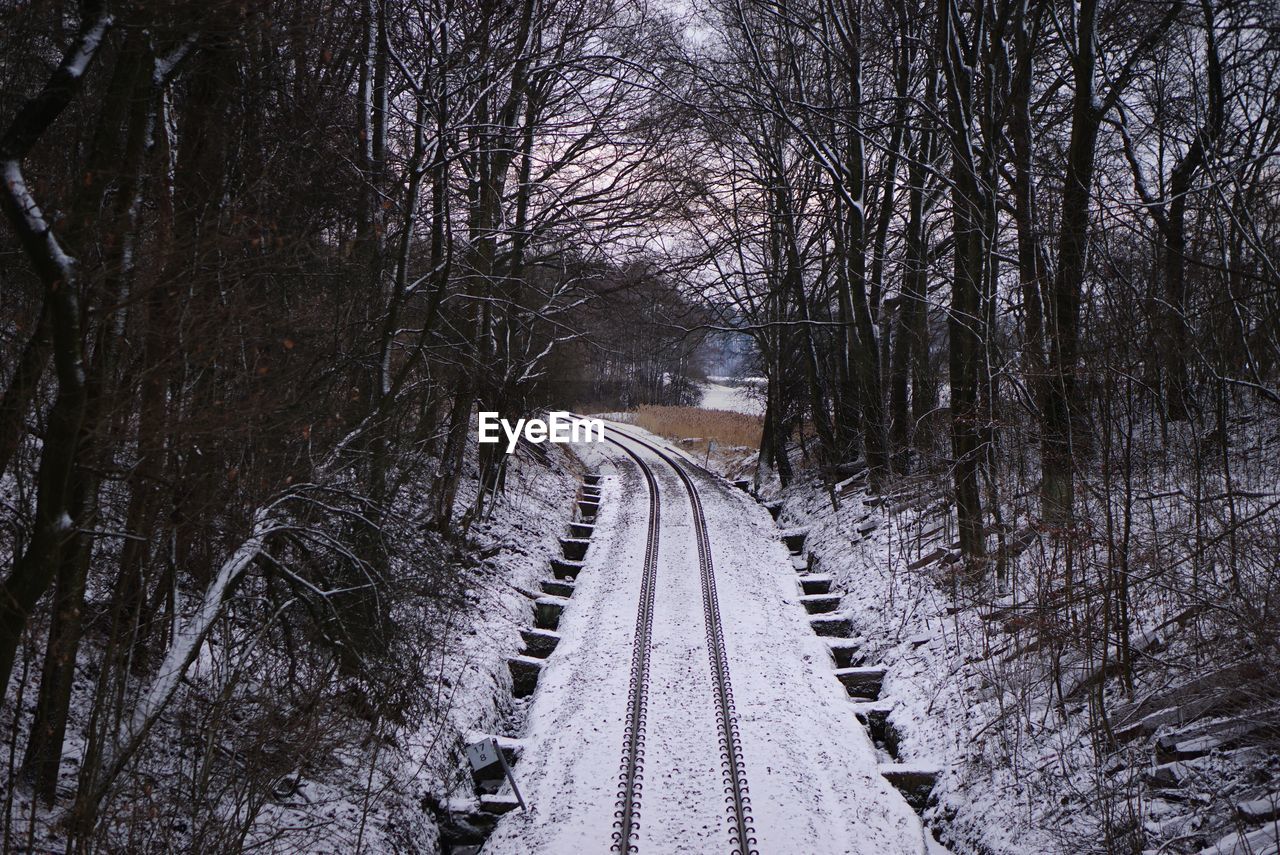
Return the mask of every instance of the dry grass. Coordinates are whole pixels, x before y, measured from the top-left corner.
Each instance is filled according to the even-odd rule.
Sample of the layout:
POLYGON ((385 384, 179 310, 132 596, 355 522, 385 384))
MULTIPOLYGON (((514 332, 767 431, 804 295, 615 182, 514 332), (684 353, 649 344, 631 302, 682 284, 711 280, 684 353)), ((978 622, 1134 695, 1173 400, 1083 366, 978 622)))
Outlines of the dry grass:
POLYGON ((675 441, 682 441, 683 446, 704 450, 708 441, 713 439, 720 448, 738 447, 757 448, 761 437, 763 421, 762 417, 727 411, 709 410, 693 407, 657 406, 642 406, 630 414, 629 421, 653 433, 675 441), (696 438, 697 442, 688 441, 696 438))

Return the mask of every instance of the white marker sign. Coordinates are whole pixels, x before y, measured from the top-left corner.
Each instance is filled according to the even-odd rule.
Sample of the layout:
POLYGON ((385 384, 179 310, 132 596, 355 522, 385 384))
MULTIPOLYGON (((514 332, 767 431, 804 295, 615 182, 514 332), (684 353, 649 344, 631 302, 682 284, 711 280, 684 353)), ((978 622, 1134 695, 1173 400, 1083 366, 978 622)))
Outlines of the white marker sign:
POLYGON ((498 746, 496 739, 490 737, 478 742, 467 745, 465 750, 469 764, 474 772, 479 772, 496 764, 500 764, 505 775, 510 784, 522 811, 527 809, 511 770, 507 763, 504 755, 498 746))
POLYGON ((472 770, 478 772, 490 766, 500 762, 500 752, 493 737, 466 746, 466 755, 472 770))

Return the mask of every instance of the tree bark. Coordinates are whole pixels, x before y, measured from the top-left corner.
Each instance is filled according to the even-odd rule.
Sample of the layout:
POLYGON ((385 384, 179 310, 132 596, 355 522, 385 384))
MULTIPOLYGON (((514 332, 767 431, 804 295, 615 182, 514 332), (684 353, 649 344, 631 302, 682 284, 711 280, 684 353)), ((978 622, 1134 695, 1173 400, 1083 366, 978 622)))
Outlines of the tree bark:
POLYGON ((972 101, 974 57, 962 54, 959 12, 950 0, 941 0, 939 14, 940 55, 947 81, 948 105, 952 143, 952 199, 954 230, 954 267, 949 314, 952 464, 953 483, 962 555, 966 564, 966 575, 975 580, 981 572, 986 553, 979 476, 984 456, 982 448, 983 432, 979 393, 984 350, 984 313, 982 303, 986 233, 984 214, 988 207, 979 183, 975 152, 972 101))
POLYGON ((0 588, 0 696, 6 691, 18 645, 31 610, 54 578, 58 551, 75 542, 77 534, 72 518, 72 475, 86 402, 85 373, 82 352, 80 286, 76 260, 67 255, 27 186, 20 163, 82 88, 83 78, 114 20, 99 2, 84 3, 80 30, 40 94, 22 106, 0 142, 0 164, 4 168, 0 189, 0 205, 42 281, 50 307, 51 339, 58 391, 49 415, 38 475, 35 528, 31 540, 0 588))
MULTIPOLYGON (((50 629, 36 709, 23 767, 34 778, 35 793, 51 806, 54 802, 79 647, 83 629, 84 592, 93 549, 92 538, 80 537, 59 554, 54 595, 54 614, 50 629)), ((127 286, 126 249, 135 243, 143 162, 154 102, 148 54, 139 35, 129 34, 113 75, 112 90, 121 96, 108 99, 100 124, 124 127, 123 135, 117 128, 98 137, 123 138, 123 148, 113 159, 123 167, 110 212, 103 218, 120 237, 110 242, 100 264, 105 306, 121 307, 127 286)), ((92 362, 86 384, 86 404, 71 487, 72 517, 80 528, 88 528, 96 515, 101 466, 93 440, 110 396, 116 393, 114 382, 122 340, 117 331, 120 324, 103 319, 95 330, 92 362)))
POLYGON ((1165 243, 1163 255, 1163 268, 1166 296, 1163 351, 1166 380, 1166 398, 1169 417, 1174 421, 1184 421, 1189 417, 1191 400, 1187 356, 1191 346, 1187 310, 1186 271, 1188 252, 1186 233, 1186 212, 1195 177, 1217 144, 1224 122, 1222 75, 1215 30, 1214 0, 1201 0, 1206 35, 1207 95, 1207 116, 1184 155, 1175 166, 1170 177, 1168 210, 1165 220, 1165 243))

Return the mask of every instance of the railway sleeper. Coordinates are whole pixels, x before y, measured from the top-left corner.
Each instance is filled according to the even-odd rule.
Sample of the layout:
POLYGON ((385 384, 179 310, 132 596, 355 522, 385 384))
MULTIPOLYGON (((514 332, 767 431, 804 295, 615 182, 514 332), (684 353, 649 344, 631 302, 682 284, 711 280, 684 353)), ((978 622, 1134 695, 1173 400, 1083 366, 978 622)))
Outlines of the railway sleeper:
POLYGON ((575 580, 582 569, 583 565, 582 561, 571 561, 557 558, 553 558, 549 560, 552 573, 557 579, 566 580, 575 580))
POLYGON ((527 628, 520 631, 525 647, 524 656, 543 659, 547 658, 554 652, 561 638, 560 633, 533 628, 527 628))
POLYGON ((810 617, 810 625, 817 636, 828 638, 848 638, 852 635, 853 627, 850 617, 846 614, 825 614, 810 617))
POLYGON ((836 669, 836 676, 844 686, 850 697, 871 700, 875 700, 879 698, 886 672, 885 667, 875 666, 857 666, 836 669))
POLYGON ((563 557, 568 560, 581 562, 584 558, 590 545, 589 539, 567 538, 561 538, 560 541, 563 557))
POLYGON ((1143 780, 1148 786, 1158 789, 1170 789, 1179 787, 1192 772, 1193 768, 1180 760, 1168 763, 1160 764, 1146 770, 1143 774, 1143 780))
POLYGON ((593 473, 585 473, 582 478, 584 486, 598 486, 601 482, 602 478, 601 474, 592 472, 593 473))
POLYGON ((553 580, 541 580, 540 585, 542 592, 547 595, 567 598, 571 597, 575 587, 573 582, 561 580, 553 580))
POLYGON ((589 522, 594 520, 598 512, 600 505, 598 498, 594 499, 589 499, 584 497, 579 499, 577 503, 578 507, 580 521, 589 522))
POLYGON ((1257 736, 1264 729, 1260 723, 1237 719, 1229 719, 1193 726, 1164 734, 1155 740, 1153 747, 1157 764, 1196 759, 1217 750, 1234 748, 1257 736))
POLYGON ((837 668, 847 668, 860 666, 865 662, 866 654, 861 651, 861 640, 855 640, 835 638, 828 638, 827 642, 833 659, 837 668))
POLYGON ((881 774, 904 798, 917 813, 922 813, 928 805, 931 795, 940 771, 935 767, 911 764, 894 764, 883 764, 878 768, 881 774))
POLYGON ((895 761, 899 759, 901 735, 894 724, 889 719, 893 706, 877 702, 856 705, 855 714, 861 723, 865 726, 872 741, 890 755, 895 761))
POLYGON ((534 621, 536 629, 557 630, 558 626, 565 607, 568 602, 566 598, 551 596, 543 596, 534 601, 534 621))
POLYGON ((482 812, 495 816, 500 816, 510 812, 519 806, 519 802, 514 794, 487 794, 480 796, 479 805, 482 812))
POLYGON ((816 594, 802 596, 798 599, 810 615, 833 613, 838 610, 842 599, 842 594, 816 594))
POLYGON ((494 815, 478 810, 464 812, 450 811, 446 814, 437 816, 440 832, 441 851, 446 855, 478 855, 496 825, 498 818, 494 815))
POLYGON ((792 555, 802 555, 804 550, 806 540, 809 528, 796 528, 782 531, 779 535, 792 555))
POLYGON ((569 523, 569 533, 571 538, 578 539, 589 539, 593 536, 595 525, 590 523, 574 522, 569 523))
POLYGON ((542 668, 545 663, 543 659, 521 655, 507 659, 512 679, 513 696, 517 698, 529 697, 535 691, 542 668))
POLYGON ((817 595, 830 593, 833 581, 832 577, 828 575, 818 574, 808 574, 800 577, 800 582, 802 590, 805 595, 817 595))
POLYGON ((1275 822, 1280 819, 1280 793, 1272 792, 1262 797, 1247 801, 1238 801, 1235 805, 1236 814, 1243 822, 1253 825, 1275 822))

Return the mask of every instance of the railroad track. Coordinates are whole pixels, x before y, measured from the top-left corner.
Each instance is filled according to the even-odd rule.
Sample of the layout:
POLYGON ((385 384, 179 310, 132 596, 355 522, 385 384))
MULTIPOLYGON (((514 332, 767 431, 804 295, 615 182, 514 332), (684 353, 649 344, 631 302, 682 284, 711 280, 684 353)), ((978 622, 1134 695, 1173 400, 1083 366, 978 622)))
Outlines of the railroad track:
POLYGON ((630 449, 615 441, 616 445, 636 461, 646 481, 649 494, 649 521, 634 639, 628 694, 628 714, 620 767, 618 795, 616 802, 612 852, 629 853, 634 851, 640 814, 647 719, 648 671, 656 587, 660 508, 657 484, 652 472, 642 458, 630 449))
MULTIPOLYGON (((615 431, 630 441, 648 449, 669 465, 681 480, 689 498, 697 546, 707 646, 713 680, 726 810, 729 820, 732 851, 736 855, 758 855, 747 779, 723 632, 710 544, 702 502, 696 486, 684 467, 660 448, 624 431, 615 431)), ((626 853, 634 851, 633 837, 639 812, 639 797, 643 775, 636 773, 635 760, 643 761, 643 732, 647 685, 643 683, 639 702, 632 702, 623 762, 623 785, 619 792, 619 817, 616 826, 614 851, 626 853), (640 736, 638 749, 634 741, 637 732, 640 736)), ((650 491, 650 527, 633 659, 631 695, 635 693, 637 682, 637 663, 640 659, 641 619, 645 619, 643 666, 647 680, 647 646, 651 627, 654 584, 656 577, 658 499, 655 479, 648 465, 639 455, 616 440, 610 440, 635 460, 644 474, 650 491)))

